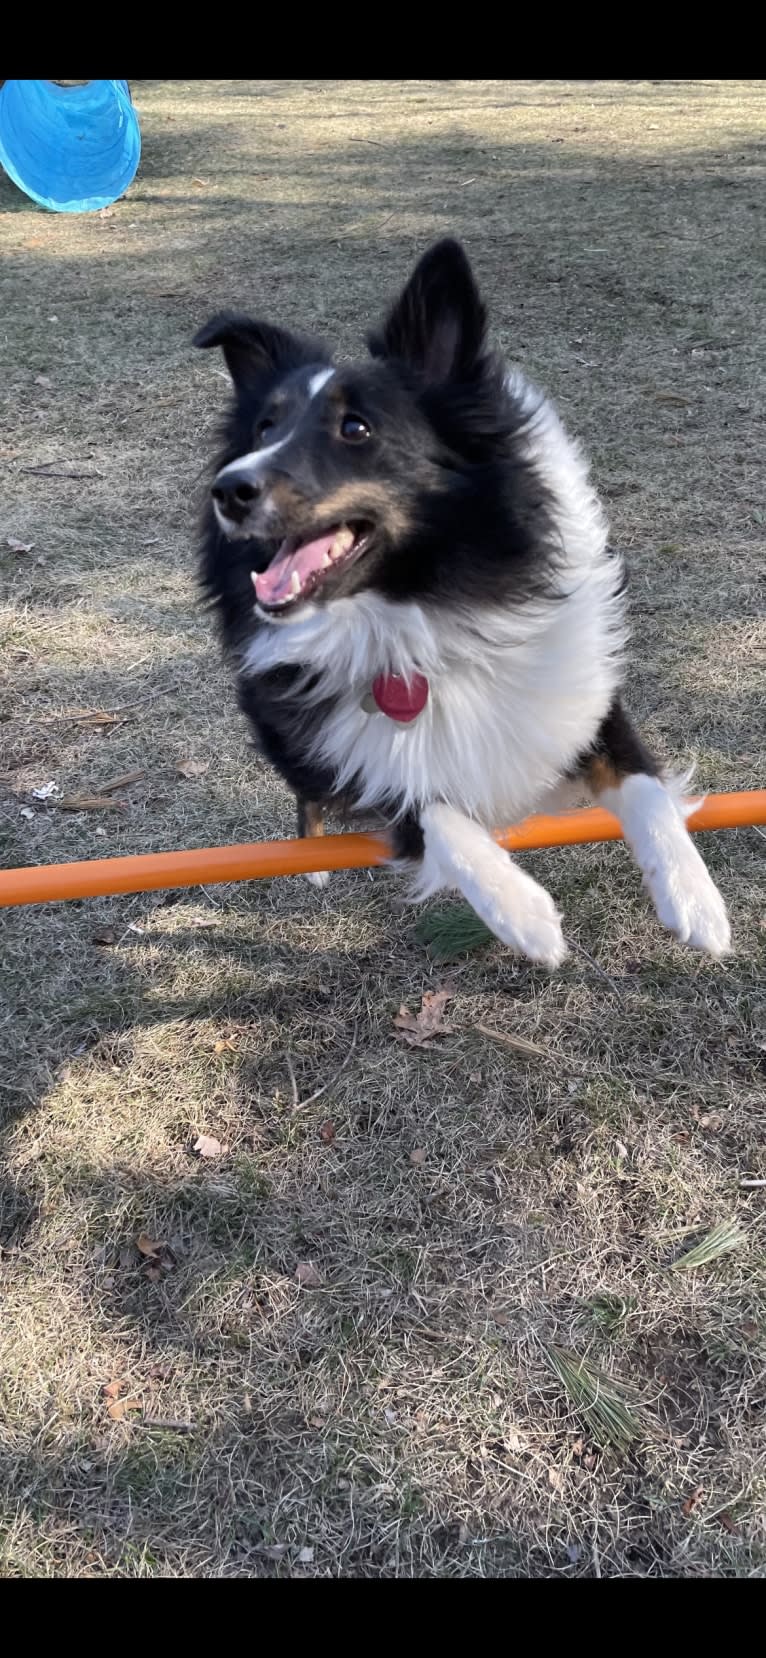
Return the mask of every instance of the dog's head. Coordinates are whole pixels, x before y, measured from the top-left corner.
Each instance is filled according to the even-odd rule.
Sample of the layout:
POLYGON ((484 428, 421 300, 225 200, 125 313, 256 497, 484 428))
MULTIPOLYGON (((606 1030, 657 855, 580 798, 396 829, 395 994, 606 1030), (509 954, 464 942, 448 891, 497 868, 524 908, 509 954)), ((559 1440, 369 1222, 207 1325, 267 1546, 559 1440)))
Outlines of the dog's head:
POLYGON ((484 474, 504 448, 509 422, 501 369, 485 349, 486 314, 465 254, 456 242, 445 239, 424 255, 380 330, 368 340, 371 358, 359 365, 334 364, 326 347, 271 325, 234 314, 217 315, 195 336, 198 347, 221 346, 236 392, 224 460, 212 483, 213 511, 227 539, 252 543, 258 609, 274 620, 290 621, 308 600, 321 603, 371 587, 392 595, 412 593, 415 563, 421 580, 434 585, 437 570, 427 551, 457 533, 477 466, 484 474))

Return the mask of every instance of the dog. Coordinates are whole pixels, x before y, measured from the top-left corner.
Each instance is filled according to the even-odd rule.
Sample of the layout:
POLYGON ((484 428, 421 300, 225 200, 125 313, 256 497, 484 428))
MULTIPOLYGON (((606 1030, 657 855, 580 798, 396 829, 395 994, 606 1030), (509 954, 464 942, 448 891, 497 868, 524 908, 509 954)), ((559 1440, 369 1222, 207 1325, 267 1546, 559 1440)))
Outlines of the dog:
POLYGON ((617 815, 661 922, 682 942, 719 957, 730 945, 727 909, 687 831, 681 798, 631 724, 620 697, 627 632, 623 558, 609 545, 606 519, 580 448, 567 434, 550 400, 488 345, 486 310, 466 255, 456 240, 444 239, 426 251, 359 363, 337 362, 325 344, 242 314, 219 313, 194 337, 196 347, 221 347, 234 388, 202 524, 201 582, 218 615, 225 652, 235 665, 240 702, 264 754, 297 796, 299 834, 320 835, 328 806, 382 817, 392 835, 392 861, 416 870, 416 897, 457 888, 493 933, 516 953, 555 969, 567 952, 554 898, 499 846, 491 831, 547 806, 563 783, 574 785, 617 815))

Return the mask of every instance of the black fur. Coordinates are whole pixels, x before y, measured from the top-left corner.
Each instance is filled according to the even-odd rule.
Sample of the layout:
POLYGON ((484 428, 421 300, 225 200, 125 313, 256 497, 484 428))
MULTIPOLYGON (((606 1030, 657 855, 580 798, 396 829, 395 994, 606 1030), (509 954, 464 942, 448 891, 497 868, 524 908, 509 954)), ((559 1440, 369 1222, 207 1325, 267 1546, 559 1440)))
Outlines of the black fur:
POLYGON ((610 710, 603 722, 593 743, 583 756, 576 771, 587 775, 594 762, 602 762, 619 778, 640 773, 659 777, 661 769, 657 761, 633 726, 618 697, 614 701, 610 710))

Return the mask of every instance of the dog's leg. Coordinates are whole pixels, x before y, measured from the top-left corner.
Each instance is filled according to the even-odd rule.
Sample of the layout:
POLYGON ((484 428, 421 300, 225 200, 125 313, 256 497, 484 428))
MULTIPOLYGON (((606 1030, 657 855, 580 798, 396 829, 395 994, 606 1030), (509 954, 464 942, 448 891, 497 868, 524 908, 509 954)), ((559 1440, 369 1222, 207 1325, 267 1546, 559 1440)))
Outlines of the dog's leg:
POLYGON ((421 811, 419 825, 408 821, 398 829, 395 845, 397 857, 423 857, 414 895, 422 899, 441 889, 458 889, 493 933, 516 952, 552 968, 559 965, 567 954, 558 912, 550 895, 515 863, 483 827, 445 804, 433 804, 421 811))
MULTIPOLYGON (((299 837, 317 838, 324 835, 324 815, 322 806, 301 796, 297 796, 297 828, 299 837)), ((307 872, 305 879, 317 889, 322 890, 327 886, 330 876, 328 871, 307 872)))
POLYGON ((724 903, 686 828, 683 806, 659 775, 659 767, 632 727, 618 699, 603 723, 591 752, 583 759, 581 771, 593 795, 620 820, 625 838, 640 869, 660 921, 682 942, 719 957, 730 947, 730 928, 724 903))

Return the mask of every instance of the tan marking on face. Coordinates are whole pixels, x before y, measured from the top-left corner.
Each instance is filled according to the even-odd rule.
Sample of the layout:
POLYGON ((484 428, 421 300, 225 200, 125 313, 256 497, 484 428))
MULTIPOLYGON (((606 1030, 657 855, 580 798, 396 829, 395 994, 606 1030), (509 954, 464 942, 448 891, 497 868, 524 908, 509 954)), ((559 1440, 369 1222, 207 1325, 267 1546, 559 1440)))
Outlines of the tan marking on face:
POLYGON ((276 478, 268 491, 268 500, 273 513, 287 521, 300 517, 305 519, 314 509, 301 492, 286 478, 276 478))
POLYGON ((403 504, 395 499, 386 487, 370 482, 342 485, 329 496, 314 504, 312 509, 317 518, 325 522, 345 522, 349 520, 370 517, 380 522, 391 535, 403 537, 411 528, 411 520, 403 504))

